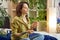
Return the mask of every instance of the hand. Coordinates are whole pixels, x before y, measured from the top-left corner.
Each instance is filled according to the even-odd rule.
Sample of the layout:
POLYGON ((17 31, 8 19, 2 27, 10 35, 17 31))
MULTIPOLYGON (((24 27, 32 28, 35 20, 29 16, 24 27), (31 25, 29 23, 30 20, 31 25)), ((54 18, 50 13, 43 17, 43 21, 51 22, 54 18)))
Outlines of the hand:
POLYGON ((33 22, 31 26, 31 29, 37 28, 38 25, 39 27, 39 22, 33 22))
POLYGON ((31 30, 27 30, 27 33, 31 34, 32 33, 35 31, 31 30))

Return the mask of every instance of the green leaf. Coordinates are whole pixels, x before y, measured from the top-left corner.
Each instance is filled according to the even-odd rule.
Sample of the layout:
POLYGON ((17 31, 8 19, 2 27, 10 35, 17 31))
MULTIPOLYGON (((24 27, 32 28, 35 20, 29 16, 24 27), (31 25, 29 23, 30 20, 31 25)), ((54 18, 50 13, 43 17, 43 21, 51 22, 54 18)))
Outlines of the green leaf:
POLYGON ((18 2, 18 0, 12 0, 13 3, 17 4, 18 2))

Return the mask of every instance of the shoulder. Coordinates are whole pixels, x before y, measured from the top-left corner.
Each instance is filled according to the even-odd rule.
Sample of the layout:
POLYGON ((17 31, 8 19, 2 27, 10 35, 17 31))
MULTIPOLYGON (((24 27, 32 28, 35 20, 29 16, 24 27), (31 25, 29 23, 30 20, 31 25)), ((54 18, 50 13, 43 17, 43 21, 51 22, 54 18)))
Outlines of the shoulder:
POLYGON ((21 21, 22 21, 22 17, 15 16, 12 21, 12 22, 21 21))

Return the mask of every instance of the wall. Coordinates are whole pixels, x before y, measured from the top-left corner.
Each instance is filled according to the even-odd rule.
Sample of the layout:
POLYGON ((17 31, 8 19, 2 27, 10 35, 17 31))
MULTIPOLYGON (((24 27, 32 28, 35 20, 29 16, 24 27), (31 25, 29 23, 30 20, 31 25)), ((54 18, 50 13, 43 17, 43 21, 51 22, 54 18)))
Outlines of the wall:
POLYGON ((56 27, 57 29, 57 20, 56 16, 57 12, 57 7, 60 0, 48 0, 47 3, 47 20, 48 32, 51 33, 56 33, 57 32, 56 27))

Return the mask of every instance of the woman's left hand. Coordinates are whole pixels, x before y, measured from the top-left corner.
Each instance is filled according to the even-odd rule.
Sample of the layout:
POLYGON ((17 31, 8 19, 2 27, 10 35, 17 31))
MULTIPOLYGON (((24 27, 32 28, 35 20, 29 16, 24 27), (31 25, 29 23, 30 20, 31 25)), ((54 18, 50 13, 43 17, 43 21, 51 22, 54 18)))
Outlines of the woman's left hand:
POLYGON ((31 29, 37 28, 37 27, 39 24, 39 22, 33 22, 31 26, 31 29))

